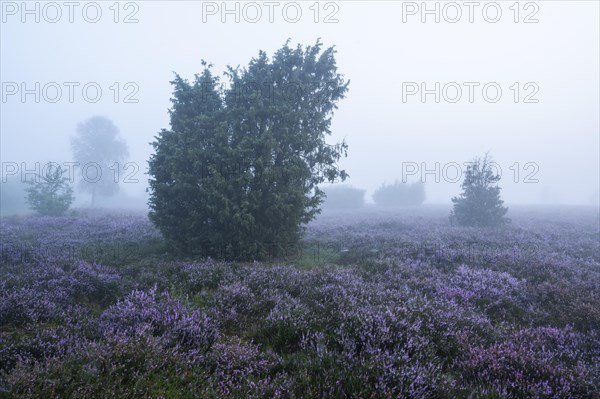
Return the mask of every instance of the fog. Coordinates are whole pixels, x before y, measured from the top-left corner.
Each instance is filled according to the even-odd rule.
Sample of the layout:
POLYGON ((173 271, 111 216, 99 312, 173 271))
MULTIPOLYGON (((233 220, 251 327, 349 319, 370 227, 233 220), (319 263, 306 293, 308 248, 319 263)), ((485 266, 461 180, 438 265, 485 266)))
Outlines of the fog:
MULTIPOLYGON (((139 1, 126 3, 100 2, 44 3, 3 1, 0 45, 2 93, 0 125, 3 189, 8 178, 52 161, 61 164, 74 160, 70 145, 78 124, 97 114, 112 119, 129 148, 129 161, 140 167, 121 171, 121 195, 104 204, 146 206, 147 162, 153 150, 150 143, 162 128, 168 129, 174 71, 189 80, 202 71, 201 59, 213 64, 213 72, 220 76, 227 66, 245 66, 262 49, 270 56, 290 38, 290 45, 312 45, 320 38, 325 47, 335 46, 338 71, 350 80, 349 92, 333 116, 331 143, 345 139, 349 145, 348 156, 339 163, 351 176, 345 183, 367 190, 367 199, 383 182, 423 180, 428 204, 450 204, 450 198, 460 193, 460 166, 489 150, 501 173, 502 198, 506 205, 533 204, 598 205, 600 177, 599 30, 599 2, 548 1, 505 3, 426 2, 431 13, 424 13, 422 2, 389 2, 343 1, 324 3, 263 2, 249 3, 139 1), (139 181, 122 183, 127 171, 130 179, 139 181)), ((76 191, 76 205, 89 205, 89 195, 76 191)))

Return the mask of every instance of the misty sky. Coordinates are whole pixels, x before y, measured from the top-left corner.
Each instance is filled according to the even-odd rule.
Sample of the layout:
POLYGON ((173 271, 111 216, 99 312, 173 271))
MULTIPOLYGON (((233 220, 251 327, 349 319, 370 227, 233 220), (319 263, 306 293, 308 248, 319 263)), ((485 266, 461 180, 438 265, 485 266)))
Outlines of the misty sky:
POLYGON ((464 3, 428 2, 429 8, 440 7, 440 22, 436 23, 434 14, 421 15, 421 2, 350 1, 307 3, 276 2, 270 23, 269 8, 259 1, 254 8, 229 1, 230 10, 237 6, 240 13, 222 14, 222 2, 164 1, 120 2, 118 16, 112 2, 98 2, 102 15, 96 24, 84 20, 82 10, 86 7, 88 20, 94 20, 96 7, 79 1, 73 11, 74 23, 69 22, 69 8, 58 2, 58 8, 45 7, 45 3, 27 2, 31 10, 38 6, 40 22, 35 21, 36 14, 22 14, 22 2, 2 1, 1 46, 1 162, 71 162, 70 139, 79 123, 96 114, 112 118, 129 146, 130 160, 140 164, 139 183, 125 186, 129 195, 143 195, 148 178, 145 174, 153 138, 168 122, 173 71, 189 79, 202 70, 201 59, 213 63, 213 72, 220 76, 227 66, 245 66, 261 49, 271 55, 290 38, 292 46, 314 44, 319 36, 326 47, 336 45, 338 70, 351 81, 347 98, 341 101, 333 119, 331 143, 345 138, 349 145, 348 157, 341 164, 351 176, 347 183, 368 190, 368 196, 382 183, 402 179, 403 164, 420 168, 409 180, 424 179, 429 203, 447 203, 460 192, 460 183, 444 182, 444 170, 450 179, 456 175, 453 164, 461 164, 489 150, 502 171, 502 197, 508 205, 520 203, 598 204, 599 183, 600 111, 599 96, 599 3, 595 1, 561 1, 513 2, 478 2, 469 21, 469 9, 464 3), (37 81, 42 87, 52 81, 63 87, 62 96, 55 104, 31 95, 10 94, 15 84, 33 89, 37 81), (92 82, 103 90, 97 103, 87 102, 82 93, 82 85, 92 82), (437 81, 440 85, 440 103, 435 103, 435 93, 428 94, 423 103, 420 92, 408 96, 408 89, 434 89, 437 81), (64 82, 76 82, 72 104, 64 82), (473 102, 469 102, 469 87, 463 83, 472 82, 473 102), (493 102, 497 86, 503 91, 497 102, 493 102), (124 97, 129 94, 137 103, 124 103, 124 97), (498 22, 491 23, 496 17, 496 3, 501 11, 498 22), (457 85, 463 96, 454 103, 457 85), (293 24, 297 4, 302 13, 293 24), (126 16, 139 22, 124 23, 126 16), (422 166, 432 171, 422 175, 422 166))

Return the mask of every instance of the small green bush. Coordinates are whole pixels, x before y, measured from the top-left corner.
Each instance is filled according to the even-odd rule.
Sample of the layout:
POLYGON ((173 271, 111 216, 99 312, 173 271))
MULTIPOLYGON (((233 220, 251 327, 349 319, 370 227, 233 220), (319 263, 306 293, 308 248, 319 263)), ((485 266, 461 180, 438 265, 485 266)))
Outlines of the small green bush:
POLYGON ((475 158, 467 168, 464 181, 462 183, 463 192, 457 197, 452 198, 454 206, 450 216, 451 223, 463 226, 475 226, 479 227, 500 226, 505 224, 511 221, 505 215, 509 209, 503 206, 503 202, 500 198, 500 188, 496 183, 500 180, 501 176, 495 173, 492 166, 493 160, 487 154, 482 158, 475 158))
POLYGON ((68 209, 74 200, 72 187, 68 184, 68 178, 63 176, 63 171, 59 168, 49 168, 48 172, 44 175, 39 175, 34 179, 26 182, 30 185, 26 189, 27 195, 26 200, 31 209, 42 215, 53 216, 59 216, 64 214, 68 209))

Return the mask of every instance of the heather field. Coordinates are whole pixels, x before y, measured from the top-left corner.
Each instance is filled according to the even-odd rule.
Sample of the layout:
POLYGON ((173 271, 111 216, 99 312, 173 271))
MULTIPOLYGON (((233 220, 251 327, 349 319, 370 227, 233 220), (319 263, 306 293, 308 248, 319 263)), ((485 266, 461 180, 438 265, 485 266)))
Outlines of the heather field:
POLYGON ((63 217, 12 216, 2 218, 0 285, 0 398, 540 398, 600 398, 600 234, 597 208, 558 207, 546 209, 510 208, 511 224, 495 229, 450 226, 447 208, 426 207, 398 212, 366 210, 356 214, 326 212, 308 226, 301 246, 288 247, 281 243, 256 243, 263 248, 274 248, 270 259, 252 263, 236 261, 236 248, 212 248, 213 258, 183 259, 167 252, 162 237, 143 214, 77 210, 63 217))

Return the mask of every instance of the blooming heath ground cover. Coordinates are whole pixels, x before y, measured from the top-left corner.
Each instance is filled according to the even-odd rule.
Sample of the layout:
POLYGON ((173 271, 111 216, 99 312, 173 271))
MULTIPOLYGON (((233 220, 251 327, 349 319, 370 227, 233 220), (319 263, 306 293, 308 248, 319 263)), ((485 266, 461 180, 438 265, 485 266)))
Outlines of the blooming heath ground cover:
POLYGON ((161 398, 600 398, 600 236, 597 210, 566 208, 543 211, 514 210, 511 225, 498 229, 451 227, 445 211, 431 209, 396 212, 328 213, 308 225, 303 243, 266 261, 249 263, 208 259, 177 259, 165 252, 161 237, 144 215, 94 212, 56 218, 34 217, 5 217, 0 230, 0 396, 19 398, 161 398))

